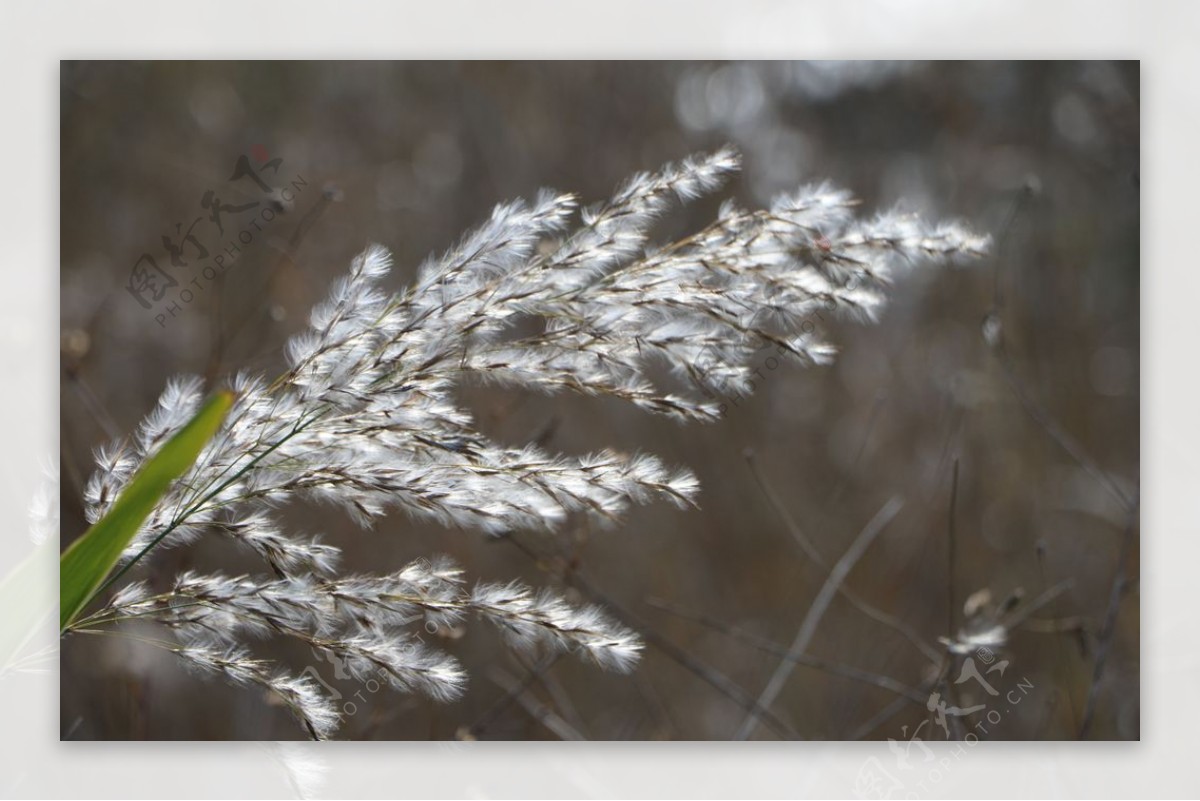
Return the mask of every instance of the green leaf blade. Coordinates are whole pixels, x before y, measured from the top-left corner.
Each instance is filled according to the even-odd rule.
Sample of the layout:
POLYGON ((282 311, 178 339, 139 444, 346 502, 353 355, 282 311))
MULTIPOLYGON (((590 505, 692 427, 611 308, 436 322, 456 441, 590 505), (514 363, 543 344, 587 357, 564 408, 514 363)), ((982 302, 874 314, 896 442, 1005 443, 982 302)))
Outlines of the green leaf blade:
POLYGON ((191 420, 148 460, 119 495, 108 513, 94 524, 62 554, 60 561, 60 630, 64 631, 91 599, 170 485, 192 466, 202 450, 220 428, 235 399, 232 392, 222 391, 210 398, 191 420))

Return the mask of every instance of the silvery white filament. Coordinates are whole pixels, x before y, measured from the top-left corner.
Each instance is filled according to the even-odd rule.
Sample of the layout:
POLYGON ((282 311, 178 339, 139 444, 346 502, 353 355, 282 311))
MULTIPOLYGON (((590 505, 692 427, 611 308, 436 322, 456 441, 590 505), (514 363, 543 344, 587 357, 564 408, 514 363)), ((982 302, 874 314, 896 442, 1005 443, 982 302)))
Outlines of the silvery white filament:
MULTIPOLYGON (((241 374, 229 383, 237 397, 223 427, 153 511, 123 557, 132 560, 153 544, 171 547, 214 527, 258 553, 277 575, 273 580, 182 575, 165 597, 131 584, 116 595, 107 614, 144 614, 174 627, 200 651, 191 661, 236 679, 278 688, 280 680, 205 648, 236 644, 241 635, 283 633, 337 654, 357 676, 381 671, 394 687, 448 700, 460 692, 465 678, 456 661, 396 632, 412 624, 452 625, 470 611, 498 624, 514 644, 576 650, 606 668, 629 669, 641 648, 637 637, 593 608, 575 609, 558 598, 515 585, 483 585, 468 593, 452 564, 430 561, 389 576, 334 578, 338 549, 279 529, 268 510, 302 497, 338 505, 364 526, 394 508, 444 524, 495 533, 557 526, 577 512, 611 522, 633 505, 663 499, 687 508, 699 490, 694 475, 647 455, 607 451, 579 456, 553 455, 534 445, 504 446, 485 438, 454 396, 459 383, 472 376, 543 391, 608 395, 680 420, 714 420, 720 415, 716 394, 747 391, 752 358, 764 345, 803 364, 827 364, 836 353, 811 323, 818 313, 830 312, 863 322, 878 320, 894 277, 919 266, 981 255, 989 242, 956 223, 931 224, 895 211, 861 219, 849 192, 819 183, 776 198, 767 210, 748 211, 726 202, 712 225, 678 241, 651 246, 648 231, 669 206, 712 192, 739 166, 737 153, 726 148, 629 179, 608 202, 583 210, 580 223, 569 231, 578 204, 574 196, 549 192, 496 207, 487 221, 444 254, 423 263, 414 286, 393 295, 380 288, 392 261, 382 246, 367 247, 311 314, 308 328, 287 344, 289 371, 272 384, 241 374), (544 322, 537 334, 501 341, 515 321, 533 316, 544 322), (655 364, 667 365, 686 390, 661 388, 652 379, 655 364)), ((132 441, 102 449, 85 493, 88 520, 98 520, 143 463, 194 415, 203 394, 198 378, 173 380, 132 441)), ((303 685, 287 686, 297 706, 307 703, 303 685)))
POLYGON ((640 657, 642 643, 634 632, 614 622, 597 606, 573 607, 559 597, 547 591, 536 593, 526 586, 514 582, 506 584, 483 584, 475 588, 470 597, 471 608, 498 625, 511 643, 526 650, 541 645, 557 650, 577 651, 603 667, 627 673, 640 657))
POLYGON ((174 652, 193 663, 242 683, 256 683, 278 694, 280 678, 238 645, 247 637, 287 635, 333 655, 358 680, 381 679, 400 692, 419 692, 441 702, 455 699, 465 688, 466 674, 456 660, 403 631, 404 627, 423 620, 427 627, 451 627, 471 612, 497 625, 514 646, 527 650, 541 647, 553 651, 574 651, 605 668, 628 672, 638 659, 642 645, 635 634, 594 607, 575 607, 550 592, 537 593, 520 583, 482 584, 469 591, 464 586, 461 569, 445 558, 415 561, 393 575, 321 580, 303 577, 268 580, 239 576, 180 574, 169 593, 151 594, 143 582, 130 583, 117 592, 100 615, 157 622, 176 630, 184 644, 174 652))
POLYGON ((172 649, 187 666, 201 672, 216 674, 235 684, 259 686, 285 703, 314 739, 325 739, 335 732, 340 722, 340 715, 336 706, 314 679, 307 675, 293 676, 273 671, 268 662, 252 658, 243 648, 219 649, 195 644, 172 649))

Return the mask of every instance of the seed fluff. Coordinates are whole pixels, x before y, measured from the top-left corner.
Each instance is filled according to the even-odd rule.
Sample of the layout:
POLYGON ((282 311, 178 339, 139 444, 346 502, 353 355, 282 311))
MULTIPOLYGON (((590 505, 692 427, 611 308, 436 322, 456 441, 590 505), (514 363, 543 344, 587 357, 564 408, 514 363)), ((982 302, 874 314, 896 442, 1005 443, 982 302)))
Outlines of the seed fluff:
MULTIPOLYGON (((284 531, 274 510, 298 500, 334 504, 364 527, 394 509, 445 525, 496 534, 559 528, 575 514, 615 522, 633 505, 663 500, 685 510, 694 506, 699 487, 694 474, 647 454, 606 451, 575 456, 552 453, 537 445, 507 446, 483 436, 454 396, 463 381, 478 379, 549 393, 564 391, 617 398, 678 421, 712 422, 721 416, 720 397, 752 387, 751 357, 765 346, 802 365, 828 364, 836 354, 811 321, 822 312, 869 324, 879 318, 895 278, 926 265, 967 260, 987 252, 989 241, 957 223, 932 223, 894 211, 863 218, 848 191, 813 183, 753 211, 726 201, 710 225, 675 242, 652 243, 653 224, 673 205, 714 193, 740 165, 736 151, 726 148, 629 178, 607 202, 581 209, 575 196, 548 191, 497 206, 486 221, 450 249, 420 265, 414 285, 392 295, 382 288, 392 257, 377 244, 364 249, 287 346, 288 370, 272 382, 244 373, 228 381, 237 399, 222 428, 157 505, 122 558, 126 564, 211 531, 227 536, 261 558, 266 576, 179 575, 164 593, 137 582, 120 586, 104 607, 74 625, 84 629, 131 619, 162 623, 177 636, 176 654, 199 671, 261 688, 287 704, 313 738, 332 735, 340 714, 309 676, 292 677, 251 656, 246 643, 260 637, 292 637, 336 659, 355 677, 448 702, 462 694, 467 674, 455 658, 425 644, 414 628, 449 629, 474 616, 498 626, 507 642, 524 649, 572 652, 605 669, 629 671, 643 647, 637 635, 595 607, 577 607, 551 592, 512 583, 467 585, 458 566, 444 558, 415 562, 390 575, 338 575, 339 549, 317 536, 284 531), (517 322, 537 320, 537 333, 514 336, 517 322)), ((156 407, 130 439, 101 449, 84 497, 89 521, 101 519, 136 472, 198 409, 206 389, 198 377, 170 381, 156 407)))

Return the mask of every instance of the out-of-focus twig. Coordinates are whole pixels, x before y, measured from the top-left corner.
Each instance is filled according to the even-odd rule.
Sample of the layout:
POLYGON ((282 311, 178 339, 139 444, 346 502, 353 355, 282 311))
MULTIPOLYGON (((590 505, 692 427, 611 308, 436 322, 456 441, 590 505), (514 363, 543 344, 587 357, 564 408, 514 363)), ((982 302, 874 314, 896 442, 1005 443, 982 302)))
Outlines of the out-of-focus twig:
MULTIPOLYGON (((959 476, 959 462, 956 457, 953 466, 947 522, 947 579, 946 583, 948 616, 946 642, 953 642, 957 634, 956 619, 956 551, 957 529, 956 519, 959 476)), ((955 657, 948 647, 942 658, 936 686, 947 698, 952 698, 955 692, 946 680, 955 657)), ((962 723, 956 716, 952 716, 947 731, 948 738, 952 727, 954 739, 958 740, 963 736, 962 723)))
POLYGON ((745 740, 756 730, 759 720, 759 708, 769 708, 781 691, 796 664, 793 658, 803 655, 840 585, 871 544, 899 512, 904 503, 897 496, 888 501, 864 528, 834 567, 807 613, 788 652, 788 656, 779 665, 759 697, 756 709, 752 709, 733 739, 745 740))
POLYGON ((1067 579, 1045 590, 1028 603, 1017 606, 1000 620, 999 624, 1008 631, 1012 631, 1023 624, 1035 613, 1048 605, 1073 586, 1073 580, 1067 579))
POLYGON ((1120 554, 1110 591, 1108 605, 1098 640, 1095 663, 1079 734, 1079 739, 1086 739, 1090 732, 1094 718, 1101 680, 1115 639, 1116 625, 1121 599, 1126 587, 1128 570, 1136 540, 1137 518, 1137 508, 1136 501, 1122 539, 1120 554))
MULTIPOLYGON (((1079 717, 1070 681, 1071 667, 1066 658, 1065 643, 1055 642, 1053 646, 1055 668, 1059 673, 1059 692, 1065 697, 1069 716, 1069 731, 1077 731, 1079 717)), ((1025 630, 1046 633, 1060 633, 1074 631, 1078 631, 1081 650, 1086 644, 1086 625, 1081 617, 1054 620, 1043 620, 1028 619, 1024 626, 1025 630), (1057 628, 1061 623, 1067 623, 1066 628, 1057 628), (1077 622, 1073 625, 1069 625, 1072 620, 1077 622)), ((1043 587, 1049 584, 1045 560, 1046 547, 1040 539, 1034 548, 1043 587)), ((1049 715, 1046 720, 1047 726, 1049 722, 1049 715)), ((1047 703, 1053 703, 1052 699, 1047 703)))
MULTIPOLYGON (((551 671, 542 671, 536 675, 536 681, 546 692, 549 696, 555 712, 561 716, 584 740, 590 739, 586 733, 586 725, 564 687, 551 671)), ((519 652, 514 652, 514 658, 524 666, 526 661, 519 652)))
MULTIPOLYGON (((903 697, 897 697, 880 711, 854 729, 845 739, 849 741, 861 740, 893 717, 905 708, 908 699, 903 697)), ((923 691, 927 697, 932 685, 925 687, 923 691)))
MULTIPOLYGON (((829 564, 819 552, 779 497, 774 488, 759 468, 753 449, 745 449, 744 455, 753 477, 793 538, 807 557, 827 575, 830 571, 829 564)), ((924 657, 934 664, 940 662, 941 654, 926 642, 924 638, 909 625, 869 603, 851 589, 838 585, 837 592, 859 611, 868 617, 896 631, 921 652, 924 657)))
POLYGON ((705 615, 688 611, 673 603, 659 599, 649 598, 647 604, 682 618, 691 620, 726 635, 747 643, 756 648, 802 665, 834 675, 875 686, 900 695, 923 707, 927 699, 927 694, 923 695, 917 690, 887 676, 804 654, 792 655, 787 647, 739 627, 724 623, 705 615))
POLYGON ((848 471, 842 473, 829 496, 829 505, 836 505, 841 499, 848 484, 846 476, 857 473, 858 467, 869 443, 887 399, 886 391, 881 390, 877 394, 866 424, 863 428, 862 436, 854 458, 848 471))
MULTIPOLYGON (((607 611, 623 623, 638 631, 645 641, 664 655, 701 679, 745 711, 756 713, 764 724, 778 735, 787 739, 798 739, 798 735, 791 727, 772 712, 759 704, 749 692, 720 672, 688 653, 660 634, 643 620, 629 612, 596 587, 581 570, 574 569, 565 572, 563 578, 595 602, 605 605, 607 611)), ((537 552, 510 535, 504 538, 537 564, 541 564, 543 560, 537 552)))
POLYGON ((1001 370, 1006 381, 1029 416, 1077 463, 1127 510, 1132 509, 1133 501, 1099 465, 1090 457, 1082 446, 1066 431, 1034 396, 1016 370, 1005 343, 1003 313, 1005 309, 1003 286, 1007 252, 1006 247, 1015 220, 1033 194, 1032 188, 1027 185, 1018 190, 998 243, 994 264, 994 285, 992 307, 984 322, 984 337, 1001 370))
POLYGON ((959 478, 959 462, 957 457, 953 464, 952 482, 948 515, 947 540, 947 613, 948 617, 947 626, 947 637, 954 638, 956 631, 956 609, 957 605, 955 589, 956 573, 956 541, 957 537, 956 522, 957 501, 959 478))
POLYGON ((993 307, 984 322, 984 336, 1008 384, 1030 417, 1046 432, 1049 437, 1110 495, 1116 499, 1129 518, 1122 539, 1118 561, 1100 634, 1093 674, 1079 731, 1079 739, 1085 739, 1092 726, 1101 679, 1114 638, 1121 597, 1125 589, 1127 570, 1136 536, 1139 503, 1137 490, 1130 497, 1099 465, 1032 394, 1017 372, 1005 344, 1002 316, 1004 305, 1003 285, 1004 249, 1010 230, 1019 212, 1032 194, 1031 187, 1025 186, 1016 198, 997 250, 993 307))
MULTIPOLYGON (((295 266, 295 256, 307 234, 333 203, 339 202, 342 198, 341 190, 329 184, 322 191, 321 195, 316 202, 297 223, 285 246, 279 252, 267 277, 264 289, 268 293, 286 266, 295 266)), ((228 333, 224 329, 224 315, 223 294, 225 273, 219 273, 216 279, 211 325, 212 341, 206 375, 209 381, 214 380, 220 373, 225 351, 243 332, 250 319, 250 315, 244 315, 232 324, 228 333)))
POLYGON ((992 351, 1008 384, 1030 417, 1078 464, 1127 511, 1133 506, 1133 501, 1099 465, 1090 457, 1079 443, 1060 425, 1031 393, 1017 373, 1003 341, 998 340, 992 347, 992 351))
POLYGON ((1067 617, 1046 619, 1038 618, 1030 618, 1021 624, 1022 629, 1033 633, 1050 634, 1075 633, 1088 634, 1089 630, 1087 618, 1077 615, 1067 617))
POLYGON ((561 652, 548 655, 541 660, 518 682, 514 682, 505 687, 505 694, 490 707, 472 724, 467 728, 466 733, 468 739, 475 739, 489 726, 517 699, 518 695, 524 692, 536 681, 538 677, 553 666, 561 655, 561 652))
MULTIPOLYGON (((585 741, 585 737, 549 707, 528 693, 528 683, 523 681, 519 682, 504 671, 497 668, 492 670, 490 678, 511 696, 539 723, 563 740, 576 741, 585 741)), ((530 676, 536 675, 530 672, 530 676)))
POLYGON ((749 713, 755 715, 777 735, 789 739, 798 739, 798 735, 788 724, 759 702, 748 692, 723 674, 696 658, 614 603, 612 599, 597 591, 579 572, 572 573, 577 587, 601 603, 621 621, 639 631, 646 641, 662 653, 703 680, 749 713))
POLYGON ((679 730, 672 717, 670 711, 652 682, 644 672, 638 672, 634 674, 634 682, 640 694, 646 703, 647 710, 653 721, 660 727, 657 731, 665 731, 665 735, 668 740, 672 734, 676 734, 679 730))

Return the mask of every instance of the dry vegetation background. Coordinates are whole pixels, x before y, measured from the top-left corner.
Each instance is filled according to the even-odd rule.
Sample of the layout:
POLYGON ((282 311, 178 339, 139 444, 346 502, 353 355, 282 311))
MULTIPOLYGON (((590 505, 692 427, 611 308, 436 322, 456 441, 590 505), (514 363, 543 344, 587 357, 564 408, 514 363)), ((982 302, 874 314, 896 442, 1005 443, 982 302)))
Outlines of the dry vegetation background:
MULTIPOLYGON (((831 368, 780 367, 717 425, 683 427, 613 402, 476 387, 466 397, 486 432, 510 444, 538 440, 552 450, 642 449, 695 469, 703 484, 700 511, 682 512, 661 504, 638 508, 614 531, 575 526, 554 537, 524 533, 507 543, 393 516, 368 533, 328 508, 294 508, 287 518, 344 548, 347 570, 384 571, 431 553, 449 553, 480 581, 518 577, 618 607, 650 641, 643 664, 628 678, 565 659, 539 666, 513 656, 483 624, 447 647, 473 675, 466 698, 449 705, 335 681, 333 666, 305 650, 267 643, 262 650, 298 670, 312 664, 356 706, 340 736, 373 739, 455 738, 727 739, 747 716, 736 689, 757 697, 780 658, 737 637, 661 609, 660 601, 787 647, 828 574, 800 551, 791 526, 800 527, 832 564, 890 496, 900 495, 906 506, 849 574, 847 588, 918 631, 931 646, 948 631, 948 607, 987 587, 999 598, 1020 587, 1028 599, 1067 579, 1073 584, 1009 641, 1004 688, 1024 677, 1034 688, 985 738, 1070 740, 1079 736, 1098 654, 1107 653, 1088 738, 1139 737, 1139 627, 1137 541, 1132 542, 1114 630, 1103 631, 1130 514, 1051 435, 1060 426, 1126 495, 1136 496, 1139 474, 1139 79, 1137 64, 1089 63, 160 63, 63 63, 61 148, 62 524, 64 543, 85 529, 79 498, 95 446, 136 426, 173 374, 279 370, 282 344, 367 242, 380 241, 396 254, 394 289, 500 201, 550 186, 600 201, 628 174, 730 141, 743 151, 746 169, 724 194, 754 205, 807 181, 828 178, 852 190, 873 210, 899 203, 932 217, 957 216, 997 237, 998 257, 964 270, 931 271, 901 283, 880 326, 833 325, 841 357, 831 368), (133 262, 149 251, 166 267, 160 237, 201 213, 200 196, 213 187, 231 204, 261 197, 250 183, 226 184, 235 161, 258 145, 283 160, 279 176, 303 175, 309 186, 242 254, 220 287, 209 287, 163 327, 124 290, 133 262), (1028 414, 980 332, 999 283, 1010 366, 1049 421, 1028 414), (780 504, 772 504, 746 458, 748 451, 780 504), (955 462, 959 474, 952 538, 949 525, 955 462)), ((288 714, 253 693, 185 674, 171 656, 121 639, 74 637, 61 650, 61 725, 67 739, 291 739, 300 733, 288 714)), ((793 737, 894 738, 942 736, 930 712, 879 687, 799 665, 772 708, 793 737)), ((837 597, 809 648, 812 655, 923 689, 937 668, 904 638, 837 597)), ((158 555, 147 572, 161 583, 183 569, 259 570, 255 560, 215 537, 158 555)), ((717 211, 712 199, 663 220, 661 237, 697 228, 717 211)), ((223 239, 210 233, 201 241, 215 253, 223 239)))

